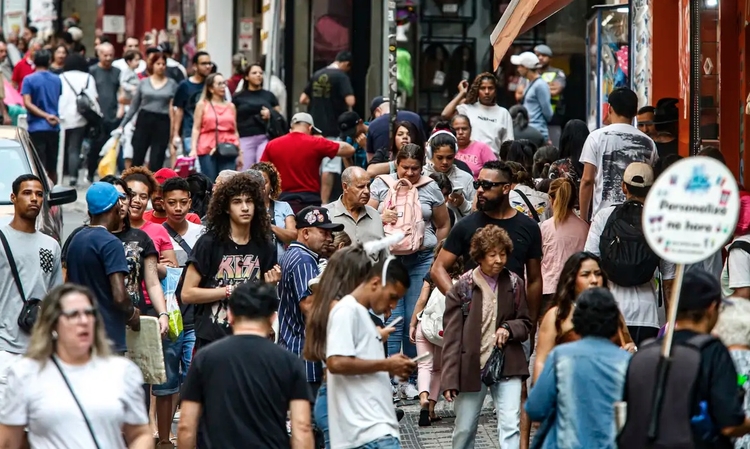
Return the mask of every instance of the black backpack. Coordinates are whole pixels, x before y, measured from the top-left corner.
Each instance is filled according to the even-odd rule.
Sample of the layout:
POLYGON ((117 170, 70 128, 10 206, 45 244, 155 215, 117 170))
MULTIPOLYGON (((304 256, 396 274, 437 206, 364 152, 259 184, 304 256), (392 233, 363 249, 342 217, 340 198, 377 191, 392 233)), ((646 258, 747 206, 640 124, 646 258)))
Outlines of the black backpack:
POLYGON ((76 92, 69 80, 63 74, 62 79, 63 77, 71 89, 76 96, 76 105, 78 113, 87 121, 87 126, 96 128, 100 126, 102 121, 102 115, 97 110, 95 103, 85 92, 89 85, 92 76, 88 74, 86 85, 80 92, 76 92))
POLYGON ((282 136, 288 134, 289 130, 289 126, 286 120, 282 114, 275 110, 276 109, 270 108, 270 117, 267 126, 267 137, 269 141, 282 136))
POLYGON ((636 201, 628 201, 615 207, 607 221, 601 235, 599 247, 602 263, 602 268, 612 282, 623 287, 631 287, 645 284, 653 278, 655 271, 659 264, 660 259, 649 246, 643 233, 641 220, 643 209, 643 204, 636 201))

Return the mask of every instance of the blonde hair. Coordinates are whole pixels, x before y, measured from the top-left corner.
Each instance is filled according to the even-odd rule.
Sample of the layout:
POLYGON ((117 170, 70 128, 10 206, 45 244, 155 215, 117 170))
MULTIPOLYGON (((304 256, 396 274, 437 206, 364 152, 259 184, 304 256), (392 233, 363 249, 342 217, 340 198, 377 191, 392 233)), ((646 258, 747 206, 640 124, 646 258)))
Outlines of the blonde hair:
POLYGON ((553 199, 553 214, 555 226, 558 226, 567 219, 568 215, 571 213, 576 201, 575 190, 572 181, 567 178, 557 178, 550 185, 548 194, 551 199, 553 199))
POLYGON ((725 346, 737 345, 750 346, 750 300, 742 298, 733 297, 730 304, 728 303, 724 305, 721 311, 716 325, 713 330, 713 334, 721 340, 725 346))
MULTIPOLYGON (((97 301, 91 291, 87 288, 76 284, 67 283, 56 287, 49 292, 42 301, 41 309, 31 334, 29 346, 25 356, 39 362, 44 365, 56 351, 56 340, 51 336, 62 313, 61 301, 68 295, 77 293, 87 296, 93 308, 97 309, 97 301)), ((105 357, 111 355, 110 343, 107 339, 104 323, 98 309, 95 314, 94 333, 94 339, 91 351, 92 356, 105 357)))

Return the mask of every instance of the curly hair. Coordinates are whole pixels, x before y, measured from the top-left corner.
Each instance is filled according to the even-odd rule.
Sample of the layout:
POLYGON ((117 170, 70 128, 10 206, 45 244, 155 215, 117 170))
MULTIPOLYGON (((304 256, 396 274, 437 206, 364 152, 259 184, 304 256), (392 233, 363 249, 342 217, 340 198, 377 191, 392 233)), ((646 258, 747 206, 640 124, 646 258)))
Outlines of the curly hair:
POLYGON ((261 171, 259 172, 265 173, 269 180, 270 186, 270 191, 269 196, 271 200, 276 200, 279 196, 281 192, 281 177, 277 169, 273 163, 267 162, 258 162, 251 167, 251 169, 261 171))
POLYGON ((231 232, 229 210, 232 199, 238 196, 247 195, 254 204, 254 212, 250 227, 251 239, 259 242, 263 241, 271 242, 270 217, 263 198, 262 187, 248 175, 244 173, 240 173, 220 184, 210 201, 207 214, 207 232, 211 232, 224 242, 231 239, 231 232))
POLYGON ((583 337, 589 336, 593 336, 610 339, 616 335, 619 329, 620 317, 620 311, 613 295, 608 289, 599 287, 586 290, 579 295, 572 319, 574 328, 577 333, 583 337))
POLYGON ((503 229, 496 225, 487 225, 477 231, 471 239, 470 248, 470 256, 474 261, 478 263, 490 252, 499 248, 504 251, 509 256, 513 250, 513 243, 507 232, 503 229))
POLYGON ((130 180, 141 182, 147 186, 150 195, 156 192, 160 186, 154 177, 152 172, 148 168, 141 166, 133 166, 123 171, 120 178, 127 183, 130 180))
MULTIPOLYGON (((578 274, 583 263, 588 260, 594 260, 601 268, 601 262, 599 257, 590 252, 583 251, 575 253, 568 258, 563 267, 558 283, 556 292, 554 294, 550 303, 550 307, 557 307, 557 314, 555 322, 555 326, 557 335, 562 335, 562 323, 570 314, 576 299, 576 285, 578 274)), ((608 285, 608 278, 605 272, 601 270, 602 284, 606 289, 608 285)))
POLYGON ((750 345, 750 301, 737 298, 728 303, 723 305, 720 311, 718 321, 712 332, 727 346, 738 345, 746 346, 750 345))
POLYGON ((498 81, 494 74, 488 72, 484 72, 477 75, 477 76, 469 88, 465 98, 465 104, 473 104, 477 102, 478 98, 479 87, 480 87, 482 82, 486 80, 492 81, 494 84, 497 91, 498 87, 498 81))

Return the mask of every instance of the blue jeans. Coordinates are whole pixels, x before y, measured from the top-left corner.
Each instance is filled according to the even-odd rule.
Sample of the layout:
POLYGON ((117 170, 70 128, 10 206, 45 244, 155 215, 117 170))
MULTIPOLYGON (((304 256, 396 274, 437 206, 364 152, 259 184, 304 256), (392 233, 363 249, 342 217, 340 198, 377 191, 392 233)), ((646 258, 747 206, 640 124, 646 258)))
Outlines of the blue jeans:
POLYGON ((329 425, 328 414, 327 388, 326 383, 322 383, 319 389, 313 410, 315 424, 322 432, 324 436, 325 444, 326 449, 330 449, 329 425))
POLYGON ((386 324, 390 323, 397 317, 403 317, 403 320, 395 326, 395 329, 388 339, 388 351, 389 357, 402 351, 402 346, 405 355, 411 358, 416 357, 416 346, 410 342, 408 331, 410 322, 423 285, 423 279, 428 272, 433 260, 433 251, 430 249, 426 249, 407 256, 398 256, 399 261, 404 265, 410 276, 410 286, 406 292, 404 297, 399 300, 396 306, 386 324))
POLYGON ((181 359, 183 354, 184 338, 184 333, 181 333, 175 341, 165 338, 162 340, 166 378, 166 382, 159 385, 153 385, 152 392, 154 396, 169 396, 179 392, 181 382, 180 367, 181 359))
POLYGON ((192 329, 183 331, 183 341, 181 363, 180 367, 181 369, 181 383, 184 382, 187 375, 187 373, 192 361, 193 351, 195 344, 196 338, 194 329, 192 329))
POLYGON ((217 154, 213 156, 209 155, 198 156, 201 172, 211 179, 213 183, 216 179, 217 175, 224 170, 236 170, 237 166, 236 158, 228 158, 222 157, 217 154))
POLYGON ((398 438, 389 435, 378 439, 361 446, 356 449, 401 449, 402 447, 398 438))

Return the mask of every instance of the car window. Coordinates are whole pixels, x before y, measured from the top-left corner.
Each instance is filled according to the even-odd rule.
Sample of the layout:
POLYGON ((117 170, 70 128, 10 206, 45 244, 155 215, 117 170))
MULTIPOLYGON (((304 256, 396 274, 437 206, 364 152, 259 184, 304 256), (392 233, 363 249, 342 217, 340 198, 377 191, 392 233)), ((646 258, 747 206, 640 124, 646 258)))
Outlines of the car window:
POLYGON ((12 192, 12 182, 19 176, 25 174, 32 173, 32 171, 24 150, 20 144, 16 142, 4 141, 0 147, 0 204, 11 204, 10 200, 10 196, 12 192))

